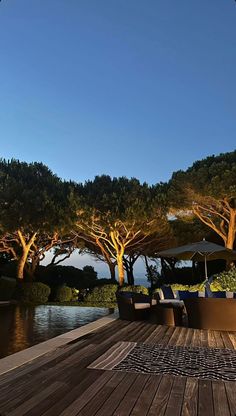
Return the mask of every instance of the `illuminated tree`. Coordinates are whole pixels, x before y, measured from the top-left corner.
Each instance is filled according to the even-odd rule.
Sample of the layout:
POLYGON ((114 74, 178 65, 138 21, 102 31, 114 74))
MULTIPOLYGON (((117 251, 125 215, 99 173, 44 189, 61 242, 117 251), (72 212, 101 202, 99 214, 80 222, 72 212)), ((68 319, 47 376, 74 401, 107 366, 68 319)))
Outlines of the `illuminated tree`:
POLYGON ((15 160, 7 161, 0 159, 0 252, 8 253, 12 259, 17 261, 17 277, 23 280, 25 266, 28 261, 28 267, 34 269, 36 264, 42 257, 45 252, 61 241, 63 236, 67 235, 68 231, 71 227, 75 217, 76 207, 75 199, 73 193, 73 186, 69 183, 63 182, 44 165, 40 163, 33 163, 29 164, 20 162, 15 160))
POLYGON ((137 179, 117 178, 112 179, 108 176, 96 177, 94 181, 90 181, 86 182, 84 188, 81 208, 78 212, 78 218, 76 230, 76 235, 90 244, 94 244, 100 249, 101 255, 105 258, 113 259, 117 264, 119 284, 123 286, 125 273, 124 270, 124 255, 140 251, 141 247, 146 245, 153 238, 166 227, 167 222, 163 206, 161 206, 157 188, 150 187, 146 184, 141 184, 137 179))
POLYGON ((180 171, 174 173, 169 183, 169 191, 168 195, 172 208, 172 213, 181 218, 190 218, 194 215, 207 226, 219 235, 223 241, 226 248, 233 249, 236 235, 236 151, 223 154, 217 156, 212 156, 196 162, 186 172, 180 171))

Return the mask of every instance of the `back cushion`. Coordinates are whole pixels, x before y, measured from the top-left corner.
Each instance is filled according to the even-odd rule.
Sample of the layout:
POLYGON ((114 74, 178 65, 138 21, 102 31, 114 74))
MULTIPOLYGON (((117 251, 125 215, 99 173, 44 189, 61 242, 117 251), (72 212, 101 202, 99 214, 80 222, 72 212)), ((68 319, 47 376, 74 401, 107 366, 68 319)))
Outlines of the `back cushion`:
POLYGON ((193 292, 187 291, 177 291, 179 292, 179 296, 180 300, 182 300, 192 298, 198 298, 198 291, 193 292))
POLYGON ((172 299, 176 298, 174 296, 174 294, 170 286, 166 286, 164 284, 161 288, 164 295, 164 298, 167 299, 172 299))
POLYGON ((134 294, 132 293, 134 292, 122 291, 121 291, 120 290, 119 295, 121 295, 126 298, 132 298, 134 294))
POLYGON ((215 298, 226 298, 226 292, 224 291, 220 291, 214 292, 213 290, 212 295, 212 297, 215 298))

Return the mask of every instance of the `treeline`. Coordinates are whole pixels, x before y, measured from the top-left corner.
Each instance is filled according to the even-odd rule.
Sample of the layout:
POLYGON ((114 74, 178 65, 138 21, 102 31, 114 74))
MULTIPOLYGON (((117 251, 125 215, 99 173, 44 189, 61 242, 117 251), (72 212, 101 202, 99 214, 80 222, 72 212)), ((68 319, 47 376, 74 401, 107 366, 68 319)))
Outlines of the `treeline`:
MULTIPOLYGON (((21 279, 33 279, 40 264, 49 250, 53 251, 50 267, 58 265, 75 250, 92 255, 95 259, 104 261, 109 268, 111 279, 115 280, 115 273, 117 269, 119 284, 123 284, 126 271, 129 285, 134 283, 133 267, 138 258, 142 256, 145 261, 148 274, 153 275, 153 269, 149 265, 149 259, 156 259, 158 251, 181 244, 196 241, 204 237, 222 244, 229 248, 234 248, 236 229, 236 151, 214 156, 195 162, 188 170, 175 172, 168 183, 158 183, 151 186, 134 178, 129 179, 125 177, 113 178, 107 175, 97 176, 83 184, 61 180, 46 166, 41 163, 27 163, 14 160, 0 160, 0 251, 3 261, 16 262, 16 278, 21 279)), ((175 265, 175 261, 162 261, 163 270, 172 270, 175 265)))

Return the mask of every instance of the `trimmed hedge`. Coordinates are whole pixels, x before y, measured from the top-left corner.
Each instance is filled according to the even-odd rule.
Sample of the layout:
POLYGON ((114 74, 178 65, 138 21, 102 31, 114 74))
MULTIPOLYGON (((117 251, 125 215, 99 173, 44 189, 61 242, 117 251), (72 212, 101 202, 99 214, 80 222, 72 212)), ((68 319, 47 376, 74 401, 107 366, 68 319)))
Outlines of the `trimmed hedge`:
POLYGON ((102 286, 96 287, 89 293, 85 296, 84 302, 93 303, 105 303, 103 302, 115 303, 116 301, 116 293, 119 287, 115 284, 108 284, 102 286))
POLYGON ((58 287, 56 294, 56 301, 61 302, 68 302, 72 301, 73 297, 72 289, 70 287, 66 286, 60 286, 62 287, 58 287))
POLYGON ((16 280, 14 279, 3 276, 0 279, 0 301, 7 301, 12 299, 16 286, 16 280))
POLYGON ((125 291, 137 293, 141 293, 147 295, 149 294, 148 288, 145 287, 141 285, 137 285, 131 286, 132 285, 128 286, 125 286, 120 289, 120 291, 125 291))
POLYGON ((50 294, 51 290, 50 287, 40 282, 35 282, 31 283, 23 283, 20 288, 21 295, 21 299, 23 302, 30 303, 46 303, 50 294))
POLYGON ((188 291, 192 292, 199 291, 204 291, 205 287, 204 281, 203 283, 192 285, 173 284, 171 286, 172 290, 188 291))

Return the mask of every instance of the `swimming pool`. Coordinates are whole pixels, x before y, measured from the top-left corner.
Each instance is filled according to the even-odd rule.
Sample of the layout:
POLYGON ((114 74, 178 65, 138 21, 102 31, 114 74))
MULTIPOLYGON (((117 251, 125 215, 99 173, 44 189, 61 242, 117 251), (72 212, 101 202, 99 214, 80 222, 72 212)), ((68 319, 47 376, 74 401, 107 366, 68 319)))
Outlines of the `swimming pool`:
POLYGON ((69 331, 87 324, 104 316, 108 315, 112 311, 107 308, 83 307, 73 306, 40 305, 38 306, 9 305, 0 307, 0 358, 7 356, 62 334, 69 331))

